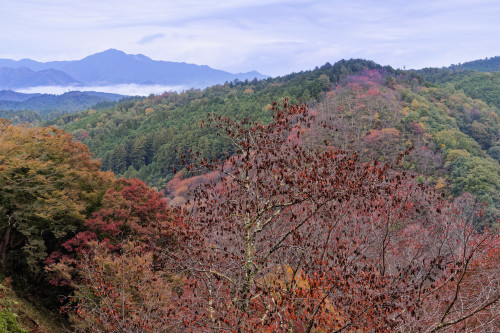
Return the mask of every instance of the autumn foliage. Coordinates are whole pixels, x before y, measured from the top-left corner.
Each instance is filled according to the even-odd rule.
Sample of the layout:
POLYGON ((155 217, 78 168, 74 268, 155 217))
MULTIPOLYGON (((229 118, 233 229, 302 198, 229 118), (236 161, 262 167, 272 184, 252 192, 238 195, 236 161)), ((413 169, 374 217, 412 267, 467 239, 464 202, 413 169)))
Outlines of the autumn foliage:
POLYGON ((73 136, 55 128, 30 128, 26 126, 14 126, 0 118, 0 269, 8 274, 16 274, 23 273, 31 278, 39 279, 43 272, 43 263, 47 256, 71 235, 78 231, 86 217, 97 208, 104 193, 112 181, 112 174, 99 171, 100 163, 92 159, 87 146, 73 141, 73 136))
POLYGON ((107 191, 102 200, 102 208, 84 223, 86 229, 64 243, 61 250, 53 253, 47 261, 49 270, 54 278, 52 282, 59 285, 70 285, 74 290, 74 294, 68 298, 64 310, 69 311, 76 328, 89 329, 96 332, 117 331, 158 331, 158 326, 168 330, 176 292, 182 292, 182 278, 162 269, 162 264, 158 259, 158 254, 166 250, 173 251, 177 246, 177 233, 182 233, 183 227, 179 219, 175 219, 172 213, 159 193, 149 188, 142 182, 136 179, 130 180, 120 179, 115 181, 114 186, 107 191))
POLYGON ((218 117, 209 118, 209 123, 221 129, 234 143, 238 154, 219 162, 200 161, 199 166, 226 175, 221 181, 202 186, 196 194, 192 206, 184 213, 184 221, 192 228, 177 255, 165 254, 165 258, 178 258, 170 264, 188 273, 186 283, 192 291, 178 310, 180 316, 187 321, 184 328, 193 331, 333 332, 348 331, 436 331, 466 326, 469 330, 488 331, 498 327, 498 301, 500 296, 496 268, 483 272, 488 276, 475 276, 473 267, 496 253, 498 246, 498 235, 492 232, 478 233, 473 224, 481 213, 472 202, 452 204, 446 202, 433 192, 415 182, 410 174, 394 171, 389 165, 376 162, 360 163, 357 153, 326 146, 312 146, 290 139, 290 132, 299 133, 315 124, 306 107, 285 105, 281 108, 274 105, 275 120, 267 125, 218 117), (477 278, 485 279, 473 294, 466 286, 477 278))
MULTIPOLYGON (((470 196, 464 195, 451 202, 415 180, 416 174, 394 169, 392 164, 360 158, 360 153, 331 146, 327 140, 320 145, 309 134, 321 127, 323 131, 335 131, 332 125, 310 113, 306 106, 285 104, 273 104, 274 120, 266 125, 248 120, 209 115, 203 126, 216 128, 233 142, 235 154, 225 154, 221 160, 211 161, 200 158, 169 184, 169 200, 182 208, 171 210, 161 195, 138 180, 115 180, 100 199, 98 209, 85 219, 81 229, 63 243, 46 261, 54 283, 71 287, 73 291, 63 307, 72 318, 75 330, 99 332, 181 332, 430 332, 445 331, 494 332, 499 328, 500 274, 498 265, 499 237, 495 231, 477 228, 485 209, 470 196), (191 178, 184 176, 191 172, 197 175, 191 178)), ((400 134, 396 129, 383 127, 362 138, 368 145, 397 139, 400 134)), ((390 159, 404 164, 408 151, 390 159)), ((381 97, 376 91, 366 91, 368 97, 381 97)), ((191 162, 197 157, 185 156, 191 162)))

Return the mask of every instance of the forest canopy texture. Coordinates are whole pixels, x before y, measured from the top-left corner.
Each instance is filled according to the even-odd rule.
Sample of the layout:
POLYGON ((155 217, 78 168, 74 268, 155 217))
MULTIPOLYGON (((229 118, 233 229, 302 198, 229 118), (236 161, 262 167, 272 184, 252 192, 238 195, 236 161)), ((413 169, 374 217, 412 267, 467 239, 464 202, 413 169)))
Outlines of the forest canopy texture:
MULTIPOLYGON (((61 323, 77 332, 411 332, 496 332, 500 327, 500 289, 498 215, 499 170, 495 150, 498 145, 498 110, 459 91, 423 85, 419 77, 383 68, 373 63, 351 61, 273 80, 236 83, 125 102, 111 110, 91 111, 55 120, 75 134, 53 127, 27 127, 0 121, 0 272, 22 296, 45 300, 43 306, 60 312, 61 323), (111 171, 103 171, 83 142, 91 144, 107 168, 128 178, 115 178, 111 171), (279 103, 268 103, 273 92, 280 96, 293 95, 279 103), (142 176, 152 187, 133 176, 142 176)), ((1 309, 0 318, 17 325, 10 309, 1 309)))
MULTIPOLYGON (((485 209, 466 194, 449 203, 431 188, 418 183, 410 173, 393 169, 389 163, 360 160, 359 153, 332 147, 327 141, 318 146, 307 133, 317 126, 327 129, 329 125, 312 115, 306 106, 272 105, 273 121, 265 125, 245 119, 239 120, 213 115, 203 125, 217 129, 233 143, 235 153, 215 162, 194 155, 188 172, 217 173, 194 192, 190 201, 180 210, 172 211, 159 194, 138 180, 113 180, 109 174, 101 172, 83 144, 73 142, 71 136, 55 129, 36 129, 2 124, 2 175, 2 212, 4 271, 8 272, 9 257, 21 250, 26 260, 17 263, 22 270, 10 271, 11 275, 24 276, 28 284, 45 280, 69 293, 63 306, 75 330, 99 332, 256 331, 322 332, 345 331, 453 331, 463 328, 473 331, 493 331, 499 324, 498 234, 487 229, 477 231, 485 209), (32 163, 19 164, 20 155, 32 163)), ((394 162, 401 164, 408 154, 403 152, 394 162)))

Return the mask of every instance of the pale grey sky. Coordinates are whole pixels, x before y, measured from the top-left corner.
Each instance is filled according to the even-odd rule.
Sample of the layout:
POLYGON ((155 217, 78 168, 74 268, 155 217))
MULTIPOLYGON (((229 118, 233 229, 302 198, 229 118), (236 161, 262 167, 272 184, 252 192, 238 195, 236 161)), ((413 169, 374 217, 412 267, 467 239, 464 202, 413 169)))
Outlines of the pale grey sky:
POLYGON ((141 53, 155 60, 181 61, 214 67, 232 72, 245 72, 253 69, 272 76, 310 69, 328 62, 333 63, 343 58, 363 58, 394 67, 418 68, 430 66, 446 66, 450 64, 500 55, 500 0, 415 0, 411 1, 391 0, 329 0, 308 1, 304 0, 229 0, 78 0, 0 0, 0 58, 20 59, 29 58, 40 61, 80 59, 88 55, 113 48, 133 54, 141 53))

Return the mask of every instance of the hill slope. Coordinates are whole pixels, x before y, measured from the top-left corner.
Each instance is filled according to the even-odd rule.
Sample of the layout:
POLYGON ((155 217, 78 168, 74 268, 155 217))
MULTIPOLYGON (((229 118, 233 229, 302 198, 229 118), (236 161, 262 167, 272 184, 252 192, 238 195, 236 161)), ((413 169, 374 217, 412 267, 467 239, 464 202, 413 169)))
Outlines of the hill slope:
POLYGON ((467 71, 457 71, 448 69, 427 68, 415 72, 420 74, 424 79, 432 83, 440 85, 448 84, 452 86, 456 89, 461 89, 472 98, 481 99, 491 105, 500 108, 500 72, 482 72, 466 70, 467 71))
POLYGON ((452 65, 447 68, 455 70, 473 70, 477 71, 484 72, 500 71, 500 56, 496 56, 494 57, 477 60, 471 61, 456 65, 452 65))
POLYGON ((359 68, 383 68, 372 62, 355 60, 339 62, 333 66, 328 64, 317 70, 291 74, 283 77, 259 81, 232 83, 213 86, 204 90, 190 90, 180 93, 167 93, 133 102, 122 103, 111 109, 99 111, 93 114, 81 113, 55 121, 66 129, 75 133, 77 138, 84 137, 84 141, 97 156, 104 159, 104 168, 112 170, 119 174, 123 174, 131 167, 142 174, 141 179, 146 179, 151 184, 160 185, 173 176, 173 168, 180 164, 179 155, 174 152, 174 147, 179 147, 181 151, 191 149, 201 151, 207 157, 215 157, 220 155, 222 151, 229 148, 228 142, 217 137, 214 132, 200 127, 201 120, 210 112, 241 117, 253 117, 264 122, 269 121, 272 116, 269 111, 270 103, 289 97, 292 103, 307 101, 312 98, 319 99, 330 87, 330 82, 337 82, 343 73, 351 73, 359 68))
MULTIPOLYGON (((48 311, 34 305, 16 295, 10 284, 10 279, 0 280, 0 331, 4 332, 23 333, 33 332, 40 333, 61 333, 65 331, 60 328, 61 324, 57 322, 54 314, 50 314, 48 311)), ((56 318, 60 320, 64 318, 56 318)))
POLYGON ((128 177, 138 177, 153 185, 162 187, 173 177, 176 168, 182 168, 181 155, 191 149, 208 158, 220 157, 223 151, 232 149, 230 143, 217 136, 213 130, 200 127, 200 123, 207 113, 258 119, 265 123, 270 119, 269 109, 270 103, 289 97, 291 103, 310 101, 318 116, 328 117, 328 122, 338 129, 336 133, 343 133, 341 138, 318 132, 314 136, 320 141, 325 138, 343 148, 357 150, 367 157, 392 162, 397 154, 414 145, 414 153, 404 167, 422 176, 422 180, 457 195, 464 191, 472 192, 488 202, 495 212, 500 194, 499 138, 500 118, 499 111, 452 88, 426 87, 412 73, 395 71, 367 61, 351 60, 323 66, 312 71, 291 74, 283 77, 254 82, 214 86, 203 90, 190 90, 180 94, 173 93, 147 98, 140 101, 121 104, 112 109, 91 114, 82 113, 57 121, 88 145, 97 157, 103 158, 103 167, 128 177))
MULTIPOLYGON (((338 105, 345 111, 330 113, 333 118, 329 120, 340 132, 350 134, 342 143, 342 148, 361 150, 369 149, 371 158, 391 160, 398 151, 391 145, 387 147, 387 138, 398 139, 400 150, 409 147, 405 142, 419 143, 415 152, 416 156, 406 167, 423 175, 423 181, 446 183, 457 194, 464 188, 464 184, 453 187, 460 177, 473 177, 475 167, 471 164, 463 169, 465 174, 456 171, 453 177, 449 162, 453 159, 442 145, 452 144, 452 150, 464 150, 473 158, 479 159, 492 168, 491 185, 480 184, 474 189, 471 184, 467 189, 483 196, 492 203, 499 190, 498 171, 499 127, 500 119, 498 111, 453 89, 427 88, 409 73, 398 72, 367 61, 352 60, 322 66, 316 70, 292 74, 278 78, 255 82, 211 87, 204 90, 191 90, 180 94, 172 93, 118 105, 114 109, 100 111, 94 114, 82 113, 58 122, 89 146, 97 157, 103 158, 103 167, 129 177, 138 177, 155 186, 162 186, 173 177, 174 169, 182 166, 180 155, 190 149, 198 151, 206 158, 219 157, 224 150, 230 149, 230 144, 216 136, 210 129, 200 127, 201 121, 208 112, 241 117, 250 116, 265 122, 271 117, 268 111, 270 103, 289 97, 291 103, 317 100, 312 105, 319 113, 329 109, 323 105, 338 105), (367 75, 365 70, 376 70, 367 75)), ((481 162, 475 159, 474 165, 481 162)))

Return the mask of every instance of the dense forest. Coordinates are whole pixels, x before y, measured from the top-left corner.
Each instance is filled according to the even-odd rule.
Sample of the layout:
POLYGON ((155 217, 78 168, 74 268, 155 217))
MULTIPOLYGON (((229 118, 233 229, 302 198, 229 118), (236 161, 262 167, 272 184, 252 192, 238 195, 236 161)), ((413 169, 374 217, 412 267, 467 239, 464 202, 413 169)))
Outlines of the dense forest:
POLYGON ((472 71, 455 71, 443 69, 438 69, 432 68, 418 71, 418 73, 428 81, 440 85, 448 85, 458 90, 462 90, 469 96, 473 98, 482 100, 490 105, 500 108, 500 100, 499 96, 500 92, 500 72, 487 72, 487 73, 472 71))
POLYGON ((173 176, 172 169, 179 166, 179 158, 172 154, 175 146, 180 151, 195 150, 207 157, 216 157, 229 148, 228 142, 216 136, 214 132, 200 127, 200 122, 209 113, 216 113, 241 117, 252 117, 265 123, 269 121, 272 115, 269 111, 271 103, 288 97, 291 103, 307 102, 320 99, 341 76, 365 68, 382 68, 373 62, 363 61, 343 61, 333 65, 327 64, 320 69, 261 81, 242 82, 238 81, 210 87, 204 90, 190 90, 180 93, 166 93, 160 96, 153 96, 140 101, 120 104, 114 108, 97 112, 84 112, 58 119, 50 124, 58 125, 70 132, 87 144, 96 156, 103 159, 103 168, 119 174, 140 174, 139 178, 154 186, 161 186, 173 176), (147 152, 144 156, 133 157, 134 151, 147 152))
MULTIPOLYGON (((166 189, 166 185, 183 166, 182 157, 189 150, 198 152, 206 159, 220 158, 224 152, 233 150, 229 142, 209 128, 199 126, 209 112, 227 116, 248 117, 266 124, 272 115, 269 111, 270 103, 288 98, 290 103, 306 103, 323 118, 329 118, 336 131, 313 131, 317 141, 330 140, 344 149, 353 149, 360 152, 362 158, 390 161, 407 148, 414 147, 403 168, 418 173, 420 181, 443 189, 455 197, 466 191, 487 202, 494 221, 499 215, 497 199, 500 195, 499 161, 500 157, 500 111, 494 104, 490 106, 481 100, 471 98, 469 93, 450 85, 443 87, 426 84, 418 74, 397 71, 363 60, 340 61, 334 65, 327 64, 314 70, 261 81, 228 83, 201 90, 190 90, 180 93, 169 93, 120 104, 113 108, 96 111, 92 110, 57 119, 53 123, 74 134, 76 139, 86 144, 95 155, 103 161, 103 169, 128 178, 139 178, 158 189, 166 189)), ((488 90, 474 84, 483 96, 488 90)))
POLYGON ((456 65, 452 65, 447 68, 455 70, 471 70, 481 72, 491 72, 500 71, 500 57, 498 56, 482 59, 471 61, 456 65))
MULTIPOLYGON (((496 332, 500 327, 499 221, 500 215, 500 112, 493 91, 499 88, 495 73, 396 70, 365 60, 348 60, 307 71, 263 80, 237 81, 211 87, 130 100, 61 117, 45 122, 46 127, 15 125, 4 119, 0 124, 0 248, 1 294, 12 291, 50 311, 62 311, 57 324, 81 332, 237 332, 390 332, 397 331, 422 332, 496 332), (489 81, 480 75, 492 75, 489 81)), ((28 315, 18 315, 14 304, 0 303, 0 329, 21 332, 42 330, 42 325, 28 315)))

